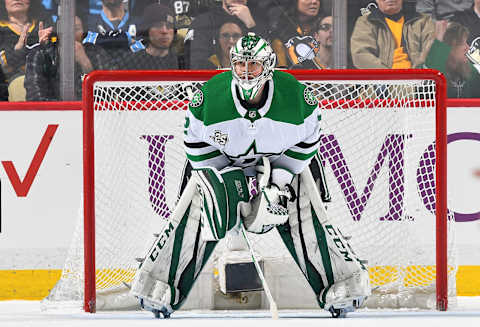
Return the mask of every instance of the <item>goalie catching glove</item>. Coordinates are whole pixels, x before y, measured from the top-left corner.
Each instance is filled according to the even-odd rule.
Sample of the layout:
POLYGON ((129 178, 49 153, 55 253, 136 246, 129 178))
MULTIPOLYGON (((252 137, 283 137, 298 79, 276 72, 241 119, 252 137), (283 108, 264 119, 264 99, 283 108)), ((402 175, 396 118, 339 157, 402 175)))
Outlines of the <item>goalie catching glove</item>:
POLYGON ((244 224, 248 231, 261 234, 270 231, 273 227, 286 223, 289 217, 288 210, 288 201, 295 201, 296 196, 294 190, 290 184, 293 179, 294 175, 287 170, 280 168, 271 168, 268 157, 263 157, 263 165, 257 167, 258 195, 247 205, 243 205, 241 212, 244 224))

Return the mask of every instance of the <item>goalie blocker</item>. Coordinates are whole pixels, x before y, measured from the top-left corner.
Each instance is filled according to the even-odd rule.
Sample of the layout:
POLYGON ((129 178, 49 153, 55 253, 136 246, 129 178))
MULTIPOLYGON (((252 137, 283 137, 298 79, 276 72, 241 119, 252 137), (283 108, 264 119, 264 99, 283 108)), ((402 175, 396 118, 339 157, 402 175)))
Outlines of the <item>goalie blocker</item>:
MULTIPOLYGON (((251 215, 250 205, 256 201, 262 203, 262 198, 253 198, 249 203, 249 190, 242 168, 228 168, 220 171, 210 168, 192 170, 192 176, 186 185, 179 201, 168 222, 146 255, 137 272, 130 293, 140 299, 141 306, 159 316, 169 317, 172 312, 180 308, 219 240, 223 238, 232 228, 239 228, 239 224, 243 222, 242 216, 251 215)), ((285 211, 280 211, 280 216, 267 219, 267 225, 274 225, 282 240, 316 295, 319 306, 331 312, 333 316, 342 316, 360 306, 370 293, 368 271, 363 261, 359 259, 339 229, 332 225, 325 211, 319 189, 322 175, 311 165, 300 174, 294 177, 291 186, 296 194, 294 201, 288 203, 285 211)), ((260 220, 265 213, 260 204, 257 215, 260 220)), ((329 198, 323 191, 323 198, 329 198)))

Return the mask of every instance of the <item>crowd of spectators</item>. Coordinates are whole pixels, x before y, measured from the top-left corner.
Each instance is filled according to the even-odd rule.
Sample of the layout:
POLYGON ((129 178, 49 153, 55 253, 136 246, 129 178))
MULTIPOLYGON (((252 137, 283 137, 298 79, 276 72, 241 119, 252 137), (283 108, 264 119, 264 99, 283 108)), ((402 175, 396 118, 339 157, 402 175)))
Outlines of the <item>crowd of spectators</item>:
POLYGON ((198 65, 202 68, 209 69, 219 69, 226 68, 230 67, 230 49, 236 42, 244 33, 240 25, 236 21, 227 21, 222 24, 216 33, 215 37, 218 41, 216 45, 215 53, 208 57, 208 60, 203 67, 203 65, 198 65))
POLYGON ((313 33, 315 39, 318 43, 318 47, 319 49, 312 61, 317 69, 331 69, 333 66, 333 55, 332 51, 333 41, 333 19, 331 15, 326 15, 326 16, 318 20, 315 29, 313 33))
POLYGON ((40 2, 25 0, 2 0, 0 3, 0 59, 2 78, 5 82, 1 84, 0 96, 2 100, 17 101, 25 100, 25 90, 23 87, 23 83, 25 76, 25 66, 28 53, 39 44, 46 44, 50 38, 53 31, 52 23, 44 10, 40 2))
POLYGON ((261 17, 260 13, 256 14, 250 8, 247 4, 248 0, 222 0, 221 5, 213 7, 209 10, 195 17, 189 29, 185 38, 185 56, 188 67, 194 69, 201 69, 207 67, 209 57, 216 52, 216 44, 219 43, 219 29, 227 22, 232 22, 242 29, 242 35, 248 32, 253 32, 259 35, 266 35, 266 31, 265 18, 261 17))
POLYGON ((277 19, 272 22, 272 34, 271 39, 272 47, 277 55, 277 60, 278 66, 288 68, 292 66, 300 64, 296 51, 293 51, 299 47, 295 44, 286 49, 286 45, 307 36, 313 37, 316 23, 323 16, 323 10, 321 0, 297 0, 290 3, 277 19))
POLYGON ((403 0, 376 0, 378 7, 370 9, 370 13, 362 16, 357 19, 353 32, 350 45, 353 63, 355 67, 360 69, 375 68, 388 68, 399 69, 418 68, 423 64, 434 39, 435 31, 435 24, 430 16, 403 10, 403 0))
POLYGON ((426 59, 425 66, 431 68, 436 69, 443 72, 447 79, 447 96, 450 98, 480 98, 480 75, 466 56, 469 49, 467 42, 469 35, 468 29, 464 26, 457 22, 437 21, 436 37, 432 46, 426 59))
MULTIPOLYGON (((277 56, 277 67, 291 69, 329 69, 334 67, 332 0, 89 0, 76 1, 75 34, 75 87, 77 100, 81 98, 81 83, 84 75, 96 69, 118 70, 177 69, 220 69, 230 67, 229 52, 236 41, 247 32, 253 32, 269 40, 277 56)), ((480 97, 480 84, 478 55, 480 51, 474 45, 480 46, 480 0, 360 0, 348 2, 349 27, 347 31, 349 68, 433 68, 442 71, 448 77, 448 97, 480 97)), ((0 0, 0 101, 48 101, 59 100, 59 45, 61 41, 57 38, 58 6, 59 0, 0 0)))
MULTIPOLYGON (((58 65, 59 59, 59 42, 56 38, 30 53, 26 61, 24 85, 27 101, 54 101, 59 99, 59 93, 60 89, 59 84, 60 81, 58 65)), ((82 91, 81 85, 82 81, 82 76, 94 70, 110 69, 115 68, 111 64, 107 50, 101 47, 96 47, 91 44, 83 44, 84 29, 83 24, 80 18, 76 15, 74 24, 75 28, 75 86, 76 98, 80 100, 82 91)))

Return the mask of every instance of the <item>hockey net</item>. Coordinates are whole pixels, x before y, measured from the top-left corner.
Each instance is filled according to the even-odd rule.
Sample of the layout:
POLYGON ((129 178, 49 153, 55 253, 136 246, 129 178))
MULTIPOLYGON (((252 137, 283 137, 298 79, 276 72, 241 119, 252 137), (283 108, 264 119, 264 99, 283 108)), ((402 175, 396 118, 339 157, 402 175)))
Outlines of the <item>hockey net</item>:
MULTIPOLYGON (((422 70, 402 71, 292 71, 294 75, 318 97, 322 112, 322 134, 319 151, 323 160, 332 200, 328 205, 328 215, 345 235, 351 236, 350 242, 357 254, 368 261, 373 293, 367 303, 368 307, 447 309, 447 299, 455 300, 454 222, 446 207, 446 122, 443 79, 434 72, 422 70)), ((61 278, 44 303, 50 305, 72 301, 77 304, 83 303, 85 310, 126 308, 137 304, 127 293, 138 265, 134 258, 143 256, 168 217, 177 199, 185 158, 183 147, 183 125, 190 91, 198 88, 216 72, 96 72, 88 76, 84 88, 84 110, 85 204, 61 278)), ((275 231, 262 235, 251 235, 255 250, 264 262, 265 275, 280 308, 317 308, 312 292, 298 280, 305 279, 297 268, 290 275, 284 271, 295 265, 275 231), (296 287, 306 288, 299 292, 296 287)), ((185 308, 215 309, 214 295, 206 294, 218 292, 218 262, 229 255, 228 244, 218 246, 186 303, 185 308)))

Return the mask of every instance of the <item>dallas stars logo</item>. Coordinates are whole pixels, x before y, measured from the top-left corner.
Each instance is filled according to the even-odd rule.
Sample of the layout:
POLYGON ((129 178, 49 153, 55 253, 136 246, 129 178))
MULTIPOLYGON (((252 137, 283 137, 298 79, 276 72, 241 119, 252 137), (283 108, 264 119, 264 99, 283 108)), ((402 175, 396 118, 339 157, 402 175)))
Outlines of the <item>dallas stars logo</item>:
POLYGON ((265 156, 269 157, 275 155, 279 155, 282 153, 270 153, 258 152, 255 141, 253 141, 251 145, 247 148, 245 152, 237 156, 233 156, 226 154, 230 161, 233 166, 242 167, 254 166, 258 163, 261 158, 265 156))
POLYGON ((203 96, 203 92, 200 90, 198 90, 193 96, 192 100, 191 98, 190 106, 194 108, 201 106, 203 103, 204 98, 203 96))
POLYGON ((260 39, 260 37, 256 35, 248 34, 248 35, 242 38, 242 47, 247 50, 253 50, 259 41, 260 39))
POLYGON ((305 100, 307 104, 312 105, 318 105, 318 101, 317 100, 310 91, 306 88, 304 90, 304 100, 305 100))
POLYGON ((209 137, 216 143, 223 146, 228 142, 228 134, 222 134, 221 131, 217 130, 216 130, 212 136, 209 137))

